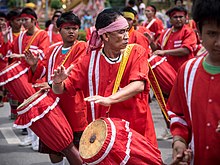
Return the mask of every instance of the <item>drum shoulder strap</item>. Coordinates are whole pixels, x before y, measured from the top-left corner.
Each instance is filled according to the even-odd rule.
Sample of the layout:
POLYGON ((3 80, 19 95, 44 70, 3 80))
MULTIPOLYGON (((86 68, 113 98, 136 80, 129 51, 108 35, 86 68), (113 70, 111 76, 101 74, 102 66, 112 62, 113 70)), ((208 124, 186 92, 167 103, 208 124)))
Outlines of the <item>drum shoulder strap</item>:
POLYGON ((127 45, 127 46, 123 54, 121 63, 120 64, 118 72, 116 78, 112 93, 112 94, 116 93, 120 84, 122 77, 123 74, 128 60, 132 49, 135 44, 131 44, 127 45))

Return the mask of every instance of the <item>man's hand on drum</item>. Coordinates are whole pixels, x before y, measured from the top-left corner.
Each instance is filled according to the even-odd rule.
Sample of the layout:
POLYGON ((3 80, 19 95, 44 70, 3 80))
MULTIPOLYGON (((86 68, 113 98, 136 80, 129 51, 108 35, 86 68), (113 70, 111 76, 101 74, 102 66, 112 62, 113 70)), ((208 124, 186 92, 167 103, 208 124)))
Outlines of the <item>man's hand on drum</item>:
POLYGON ((32 86, 35 88, 39 88, 43 90, 50 89, 50 87, 47 82, 42 82, 44 83, 37 83, 32 86))
POLYGON ((109 97, 105 97, 97 95, 93 96, 90 96, 86 98, 84 98, 85 101, 92 102, 105 106, 110 106, 112 103, 110 98, 109 97))
POLYGON ((37 56, 33 55, 33 54, 30 50, 26 50, 24 53, 26 62, 31 66, 36 66, 39 58, 37 56))
POLYGON ((171 165, 188 165, 190 163, 192 155, 192 151, 191 149, 187 149, 187 148, 186 144, 181 141, 175 141, 173 144, 173 162, 172 160, 171 165))
POLYGON ((158 50, 154 51, 152 55, 154 55, 165 56, 166 50, 158 50))
POLYGON ((54 74, 52 75, 53 83, 55 84, 59 84, 63 82, 69 75, 74 66, 75 65, 70 65, 67 69, 62 65, 60 66, 55 70, 54 69, 54 74))

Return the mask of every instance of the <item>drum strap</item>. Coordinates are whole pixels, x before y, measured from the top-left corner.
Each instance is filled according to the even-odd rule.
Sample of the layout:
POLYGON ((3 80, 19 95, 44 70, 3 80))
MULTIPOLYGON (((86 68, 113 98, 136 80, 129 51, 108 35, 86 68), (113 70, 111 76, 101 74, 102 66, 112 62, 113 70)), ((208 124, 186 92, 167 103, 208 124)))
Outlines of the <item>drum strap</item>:
POLYGON ((156 20, 155 18, 153 19, 152 19, 146 27, 148 30, 156 20))
MULTIPOLYGON (((127 45, 127 46, 123 54, 121 63, 120 64, 116 78, 112 93, 113 94, 115 94, 118 90, 122 77, 123 74, 128 60, 132 49, 135 44, 131 44, 127 45)), ((109 114, 109 112, 111 107, 110 105, 106 113, 107 117, 109 114)))
POLYGON ((168 122, 170 122, 167 112, 165 100, 163 95, 159 84, 157 79, 155 75, 152 67, 148 61, 149 69, 149 82, 150 80, 151 87, 161 109, 161 110, 165 117, 168 122))
POLYGON ((163 49, 167 43, 168 40, 173 30, 173 26, 172 28, 168 29, 164 36, 161 44, 161 48, 163 49))
POLYGON ((117 92, 122 78, 122 76, 124 72, 127 62, 129 58, 130 53, 132 49, 135 44, 131 44, 127 45, 127 46, 123 54, 121 63, 120 64, 118 72, 116 78, 112 93, 113 94, 117 92))
POLYGON ((30 41, 26 47, 25 46, 25 51, 27 51, 30 47, 30 46, 33 42, 34 40, 37 36, 42 30, 38 30, 38 32, 37 30, 31 38, 30 41))
POLYGON ((80 43, 84 42, 82 41, 76 41, 76 42, 68 52, 68 53, 63 61, 61 65, 64 65, 65 61, 66 62, 72 51, 76 46, 77 45, 80 43))

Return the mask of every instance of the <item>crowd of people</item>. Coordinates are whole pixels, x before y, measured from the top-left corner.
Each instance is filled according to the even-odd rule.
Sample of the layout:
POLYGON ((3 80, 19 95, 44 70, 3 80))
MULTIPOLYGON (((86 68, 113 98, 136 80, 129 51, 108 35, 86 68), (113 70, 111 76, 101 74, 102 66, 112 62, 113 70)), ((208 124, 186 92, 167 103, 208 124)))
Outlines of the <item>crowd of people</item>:
MULTIPOLYGON (((137 164, 163 164, 156 137, 150 106, 152 97, 149 93, 153 88, 154 96, 160 105, 166 124, 165 132, 162 139, 172 139, 173 157, 171 164, 194 164, 198 165, 207 164, 218 164, 220 160, 218 156, 220 135, 220 119, 218 95, 220 67, 220 2, 216 0, 194 0, 192 10, 192 20, 182 0, 174 0, 175 5, 166 10, 166 16, 159 17, 157 9, 154 5, 147 5, 140 1, 129 0, 125 7, 119 10, 111 8, 105 9, 98 14, 95 23, 86 11, 82 21, 73 11, 55 11, 50 21, 46 22, 45 30, 39 27, 37 13, 32 9, 27 7, 20 10, 14 9, 5 14, 0 12, 0 107, 4 106, 3 100, 7 97, 11 107, 11 119, 15 119, 14 126, 21 129, 28 136, 21 142, 21 146, 32 145, 33 150, 50 155, 49 156, 52 165, 65 165, 64 156, 71 165, 85 163, 79 153, 79 145, 81 136, 88 125, 99 118, 117 118, 129 122, 129 127, 146 140, 152 151, 152 161, 138 159, 137 164), (86 31, 86 41, 78 40, 80 28, 86 31), (39 125, 46 127, 46 132, 36 131, 39 125), (53 147, 55 141, 58 147, 53 147), (59 142, 55 139, 64 139, 59 142), (60 127, 59 121, 63 121, 60 127)), ((127 151, 126 156, 121 164, 132 164, 132 158, 127 151)))

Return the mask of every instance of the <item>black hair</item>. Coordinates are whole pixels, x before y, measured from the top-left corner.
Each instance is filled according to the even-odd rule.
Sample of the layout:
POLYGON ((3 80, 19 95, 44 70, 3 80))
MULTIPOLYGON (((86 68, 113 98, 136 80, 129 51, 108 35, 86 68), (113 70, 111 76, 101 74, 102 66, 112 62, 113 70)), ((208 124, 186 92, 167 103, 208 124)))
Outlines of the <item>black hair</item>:
POLYGON ((200 32, 202 31, 202 27, 205 21, 212 21, 216 22, 219 27, 220 25, 220 1, 218 0, 196 0, 193 5, 192 10, 192 16, 194 20, 197 24, 197 26, 200 32))
POLYGON ((21 10, 15 9, 17 10, 12 10, 8 12, 7 16, 7 20, 9 20, 9 21, 14 19, 15 18, 19 17, 21 12, 19 11, 21 10))
POLYGON ((176 6, 172 8, 167 11, 166 14, 167 15, 170 17, 171 13, 173 13, 175 11, 184 12, 185 15, 187 15, 187 11, 184 7, 180 6, 176 6))
POLYGON ((23 8, 21 12, 21 14, 28 14, 34 16, 35 19, 37 19, 37 16, 34 10, 30 8, 26 7, 27 8, 23 8))
POLYGON ((136 17, 137 13, 132 7, 126 7, 124 8, 120 11, 125 12, 130 12, 134 14, 136 17))
POLYGON ((47 20, 46 22, 45 20, 45 28, 48 28, 52 22, 51 20, 47 20))
POLYGON ((183 4, 183 0, 174 0, 174 3, 176 6, 177 2, 177 1, 181 1, 181 4, 183 4))
POLYGON ((66 23, 72 23, 79 26, 80 28, 81 23, 79 17, 75 15, 72 11, 70 11, 62 13, 60 17, 57 19, 56 24, 59 29, 61 25, 61 24, 66 23))
POLYGON ((154 9, 154 13, 158 12, 157 11, 156 6, 152 5, 147 5, 153 8, 154 9))
POLYGON ((6 14, 2 12, 0 12, 0 17, 2 17, 6 19, 7 19, 6 14))
POLYGON ((137 3, 136 2, 135 0, 129 0, 128 3, 129 4, 133 6, 137 3))
POLYGON ((53 21, 55 17, 60 17, 62 13, 62 11, 58 10, 56 10, 53 15, 52 19, 53 21))
POLYGON ((118 10, 110 8, 109 8, 107 9, 106 9, 99 13, 96 20, 95 27, 98 30, 105 27, 109 25, 116 20, 119 16, 123 16, 122 13, 121 14, 118 10))

